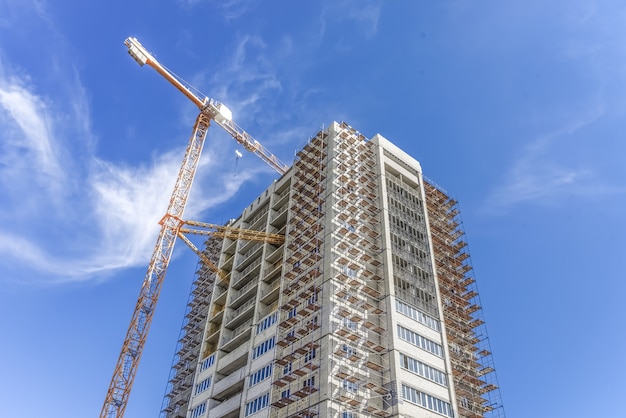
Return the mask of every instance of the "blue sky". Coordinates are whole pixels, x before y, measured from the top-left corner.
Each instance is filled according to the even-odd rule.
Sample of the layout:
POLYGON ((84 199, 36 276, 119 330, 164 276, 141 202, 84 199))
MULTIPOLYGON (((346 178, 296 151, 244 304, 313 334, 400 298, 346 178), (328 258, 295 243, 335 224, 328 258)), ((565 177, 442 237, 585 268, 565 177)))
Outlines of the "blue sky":
MULTIPOLYGON (((621 417, 618 401, 624 393, 626 338, 623 322, 626 184, 626 5, 620 1, 402 1, 342 0, 313 2, 230 0, 226 1, 94 2, 30 0, 0 0, 0 319, 2 367, 0 417, 82 417, 98 415, 171 190, 197 110, 150 68, 140 68, 126 53, 123 40, 135 35, 157 58, 205 94, 230 106, 236 122, 288 163, 311 135, 333 120, 344 120, 370 138, 378 132, 421 161, 425 174, 459 199, 506 411, 508 417, 621 417)), ((186 218, 220 223, 235 215, 277 176, 249 153, 235 165, 236 143, 216 126, 210 130, 186 218)), ((157 417, 197 259, 179 242, 165 284, 127 410, 127 417, 157 417)))

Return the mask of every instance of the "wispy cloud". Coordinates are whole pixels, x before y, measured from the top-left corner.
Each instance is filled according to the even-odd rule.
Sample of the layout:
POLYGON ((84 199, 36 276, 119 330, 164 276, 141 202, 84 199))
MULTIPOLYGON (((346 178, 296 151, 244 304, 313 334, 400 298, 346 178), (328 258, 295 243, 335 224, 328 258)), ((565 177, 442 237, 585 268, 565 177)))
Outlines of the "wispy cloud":
MULTIPOLYGON (((276 73, 276 69, 266 54, 267 46, 260 36, 245 35, 238 39, 233 49, 233 53, 219 70, 213 72, 209 83, 214 94, 231 107, 238 114, 253 114, 259 110, 258 103, 262 98, 270 97, 280 91, 282 87, 276 73)), ((197 83, 202 83, 203 74, 195 77, 197 83)))
MULTIPOLYGON (((304 129, 293 129, 294 119, 302 115, 310 114, 311 109, 302 109, 302 103, 312 95, 320 93, 314 88, 302 89, 298 80, 294 80, 288 70, 294 61, 299 62, 307 52, 296 51, 291 46, 291 38, 284 38, 281 43, 285 46, 281 48, 269 48, 262 37, 253 35, 242 35, 233 42, 232 52, 218 68, 196 74, 192 80, 192 84, 206 87, 212 97, 226 104, 233 112, 234 121, 246 129, 250 129, 249 133, 257 138, 263 145, 278 151, 287 142, 296 143, 310 133, 304 129), (290 117, 289 123, 284 121, 290 117)), ((279 159, 288 159, 292 155, 281 153, 279 159)))
MULTIPOLYGON (((90 147, 71 157, 76 150, 69 133, 61 127, 68 124, 81 131, 79 137, 91 137, 88 115, 81 85, 75 80, 75 96, 55 101, 68 111, 62 116, 56 114, 45 104, 52 101, 40 94, 22 78, 13 75, 0 77, 0 129, 11 134, 2 136, 0 174, 3 183, 0 214, 0 265, 4 282, 54 283, 87 280, 106 277, 119 269, 147 264, 159 229, 157 222, 165 211, 185 148, 174 149, 149 161, 130 166, 104 160, 92 153, 90 147)), ((230 162, 221 155, 224 151, 217 147, 204 154, 197 183, 220 178, 222 182, 209 188, 195 188, 193 203, 188 206, 187 217, 195 220, 204 211, 230 198, 245 181, 255 177, 259 173, 244 167, 235 178, 223 167, 230 162)))
POLYGON ((492 213, 502 213, 515 206, 524 203, 550 204, 569 196, 588 197, 607 194, 624 193, 626 189, 608 185, 597 178, 597 174, 591 164, 577 164, 561 157, 570 155, 567 150, 577 147, 572 141, 579 132, 595 122, 605 113, 603 105, 596 105, 584 115, 572 120, 554 131, 537 137, 521 150, 519 158, 513 162, 509 171, 505 173, 502 183, 491 192, 485 203, 485 211, 492 213))
POLYGON ((227 20, 233 20, 238 18, 247 13, 252 9, 256 2, 252 0, 227 0, 219 2, 219 8, 223 11, 224 15, 227 20))
MULTIPOLYGON (((0 205, 0 283, 48 284, 103 279, 124 268, 147 265, 159 230, 158 222, 165 212, 184 152, 184 147, 178 147, 148 159, 134 159, 132 163, 106 160, 96 153, 98 140, 109 141, 93 132, 89 94, 69 58, 68 43, 46 11, 46 4, 36 1, 10 8, 11 16, 23 15, 26 9, 37 18, 38 28, 58 41, 53 52, 37 58, 53 64, 45 73, 45 79, 17 65, 13 66, 0 49, 0 205)), ((233 158, 227 158, 233 148, 224 146, 224 133, 213 127, 207 140, 185 216, 189 219, 204 219, 207 210, 232 198, 243 184, 272 170, 260 164, 241 163, 233 177, 233 158)), ((219 80, 213 81, 224 89, 217 97, 225 96, 233 110, 260 111, 260 96, 281 88, 274 68, 262 52, 266 47, 260 38, 244 36, 239 41, 219 80)), ((249 2, 233 0, 222 5, 229 10, 243 10, 249 2)), ((132 137, 132 126, 126 132, 132 137)))
POLYGON ((626 46, 616 33, 621 33, 626 10, 622 9, 608 13, 603 12, 604 7, 592 2, 579 2, 570 8, 556 24, 566 29, 569 36, 556 38, 553 42, 558 47, 557 58, 562 77, 570 83, 571 88, 564 92, 546 85, 544 89, 552 94, 542 96, 534 105, 534 120, 529 120, 529 125, 551 126, 556 128, 543 128, 544 133, 527 139, 527 145, 520 147, 519 156, 514 160, 498 186, 490 193, 485 202, 485 210, 494 213, 501 213, 523 203, 540 204, 557 204, 567 197, 593 198, 626 193, 626 187, 615 179, 620 172, 610 168, 621 165, 622 141, 618 133, 607 128, 622 120, 626 111, 623 98, 626 87, 626 46))
MULTIPOLYGON (((226 20, 235 20, 251 11, 255 6, 257 2, 253 0, 227 0, 221 1, 209 0, 206 2, 211 2, 215 4, 226 20)), ((204 0, 179 0, 180 4, 187 7, 192 7, 204 0)))
POLYGON ((51 142, 53 134, 50 119, 50 114, 45 103, 29 91, 22 79, 4 80, 0 79, 0 106, 4 112, 0 116, 5 121, 0 163, 3 168, 3 181, 6 187, 20 182, 20 178, 27 166, 33 165, 37 167, 36 174, 40 183, 47 183, 61 181, 64 174, 57 154, 51 142))
POLYGON ((329 25, 350 21, 354 22, 366 37, 372 37, 377 33, 379 20, 382 7, 382 3, 377 0, 358 1, 352 0, 342 0, 338 1, 327 1, 323 7, 320 19, 319 39, 321 40, 326 34, 329 25))

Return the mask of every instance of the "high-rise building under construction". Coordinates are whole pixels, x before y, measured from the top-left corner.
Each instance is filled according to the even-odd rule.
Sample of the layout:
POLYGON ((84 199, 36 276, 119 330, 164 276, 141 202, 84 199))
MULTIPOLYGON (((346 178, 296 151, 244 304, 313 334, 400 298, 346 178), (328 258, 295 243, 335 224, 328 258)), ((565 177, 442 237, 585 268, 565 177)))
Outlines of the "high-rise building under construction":
POLYGON ((423 178, 419 163, 379 134, 369 140, 345 123, 334 123, 316 135, 298 152, 292 168, 252 202, 229 226, 284 235, 284 243, 209 238, 203 252, 219 270, 202 265, 195 278, 161 415, 165 418, 234 417, 504 417, 484 323, 456 203, 445 191, 423 178))

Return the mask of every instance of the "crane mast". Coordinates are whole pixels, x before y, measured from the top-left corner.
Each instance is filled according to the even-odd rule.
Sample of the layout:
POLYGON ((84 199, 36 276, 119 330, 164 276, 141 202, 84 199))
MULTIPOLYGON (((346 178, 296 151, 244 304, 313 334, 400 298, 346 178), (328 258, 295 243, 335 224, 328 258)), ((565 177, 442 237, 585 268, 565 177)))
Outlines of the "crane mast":
POLYGON ((182 218, 191 188, 210 121, 208 116, 201 113, 197 119, 190 139, 185 154, 166 213, 161 224, 161 228, 140 292, 114 372, 100 416, 102 418, 117 418, 123 416, 128 400, 141 355, 151 323, 167 268, 169 263, 179 229, 179 223, 176 219, 182 218))
MULTIPOLYGON (((195 104, 200 110, 191 135, 166 213, 160 223, 161 227, 157 240, 113 374, 99 418, 119 418, 123 417, 159 296, 177 237, 181 238, 197 252, 199 252, 182 233, 202 233, 195 229, 184 228, 184 225, 207 228, 213 228, 216 235, 232 238, 236 235, 240 239, 265 240, 269 242, 280 242, 280 237, 258 234, 253 231, 239 231, 224 229, 211 224, 194 223, 182 220, 208 129, 212 120, 220 125, 239 143, 247 150, 255 154, 280 174, 284 174, 289 168, 251 136, 232 121, 232 114, 228 108, 219 102, 207 97, 202 98, 194 94, 191 89, 164 67, 134 38, 127 38, 125 42, 129 53, 140 65, 148 64, 172 84, 195 104)), ((219 274, 219 269, 211 263, 210 267, 219 274)))

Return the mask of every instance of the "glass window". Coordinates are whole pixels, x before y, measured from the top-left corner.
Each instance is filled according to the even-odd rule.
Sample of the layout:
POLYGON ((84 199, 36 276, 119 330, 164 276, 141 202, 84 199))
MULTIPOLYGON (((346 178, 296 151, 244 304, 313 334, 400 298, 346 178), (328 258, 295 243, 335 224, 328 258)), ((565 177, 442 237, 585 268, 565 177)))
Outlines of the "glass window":
POLYGON ((405 384, 402 384, 402 398, 407 401, 425 408, 436 412, 448 417, 453 418, 454 416, 450 403, 444 401, 431 395, 421 392, 416 389, 405 384))
POLYGON ((246 404, 245 409, 245 417, 253 414, 265 408, 269 405, 269 392, 263 395, 246 404))

